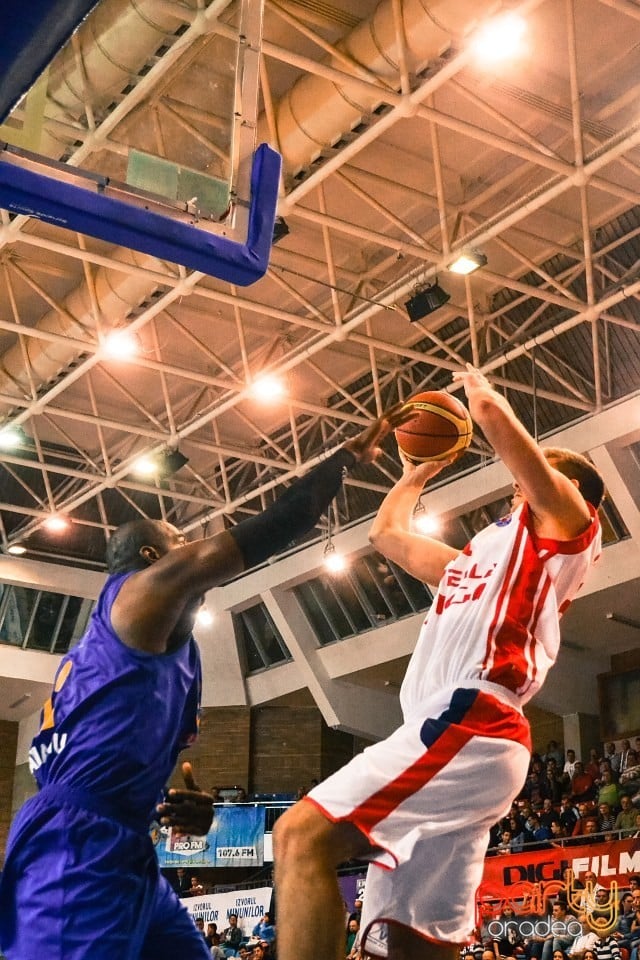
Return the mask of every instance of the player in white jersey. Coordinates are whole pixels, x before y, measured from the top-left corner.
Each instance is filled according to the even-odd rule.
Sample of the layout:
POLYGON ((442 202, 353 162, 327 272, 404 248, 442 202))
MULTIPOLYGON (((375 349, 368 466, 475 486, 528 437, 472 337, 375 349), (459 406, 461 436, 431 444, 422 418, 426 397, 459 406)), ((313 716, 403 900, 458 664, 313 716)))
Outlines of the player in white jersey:
POLYGON ((531 740, 521 706, 538 690, 557 655, 560 640, 559 621, 600 552, 600 529, 596 511, 603 494, 603 481, 587 459, 564 449, 539 449, 506 402, 474 367, 453 376, 465 389, 471 415, 514 477, 512 514, 478 534, 462 552, 411 532, 411 514, 425 482, 441 470, 442 464, 405 465, 403 476, 386 496, 369 535, 376 548, 415 577, 439 587, 400 690, 404 723, 390 738, 372 746, 315 789, 276 822, 275 851, 279 960, 296 960, 299 955, 338 960, 343 946, 343 907, 335 872, 337 865, 355 857, 369 859, 361 928, 364 953, 389 956, 393 960, 453 960, 473 927, 475 890, 480 882, 490 826, 504 814, 526 778, 531 740))

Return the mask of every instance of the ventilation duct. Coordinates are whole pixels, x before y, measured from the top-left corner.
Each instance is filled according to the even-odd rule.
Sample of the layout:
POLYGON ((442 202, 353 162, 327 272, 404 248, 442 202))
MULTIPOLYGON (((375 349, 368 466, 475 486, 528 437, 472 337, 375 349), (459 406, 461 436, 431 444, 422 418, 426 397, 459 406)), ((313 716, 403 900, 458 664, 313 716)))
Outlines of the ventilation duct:
MULTIPOLYGON (((167 11, 167 6, 148 0, 104 0, 77 34, 82 54, 78 59, 69 45, 50 67, 46 117, 66 121, 79 118, 84 112, 83 89, 91 90, 92 109, 107 107, 126 87, 161 44, 164 37, 173 34, 187 19, 167 11)), ((375 92, 363 97, 362 88, 340 87, 316 75, 305 75, 282 97, 276 108, 277 132, 285 170, 291 176, 306 168, 324 151, 372 114, 381 101, 375 92)), ((485 0, 403 0, 402 15, 409 71, 417 73, 451 46, 452 39, 462 37, 472 23, 496 9, 496 3, 485 0)), ((338 45, 341 50, 372 73, 395 84, 398 74, 397 38, 393 15, 393 0, 382 0, 371 18, 355 27, 338 45)), ((96 275, 97 298, 102 314, 111 326, 117 325, 157 287, 148 278, 100 267, 96 275)), ((96 325, 84 283, 68 296, 63 313, 52 309, 37 326, 57 335, 82 337, 96 325)), ((29 339, 27 345, 35 385, 52 381, 78 354, 72 344, 29 339)), ((19 344, 6 352, 0 364, 0 393, 29 396, 29 381, 19 344)), ((113 258, 155 271, 167 271, 167 265, 156 258, 118 248, 113 258)), ((40 152, 59 157, 64 147, 45 130, 40 152)), ((259 125, 258 141, 269 139, 264 115, 259 125)), ((344 71, 344 64, 331 58, 326 63, 344 71)))
MULTIPOLYGON (((151 0, 103 0, 77 32, 76 50, 71 43, 67 44, 52 62, 48 79, 45 118, 69 123, 84 117, 87 98, 99 123, 100 115, 115 100, 120 100, 126 87, 134 82, 143 67, 167 37, 172 37, 178 29, 184 25, 184 19, 177 14, 168 13, 166 7, 151 0)), ((38 153, 58 159, 65 153, 69 139, 62 134, 58 137, 46 128, 46 120, 38 153)))
MULTIPOLYGON (((108 330, 123 323, 130 312, 150 296, 158 286, 147 277, 136 273, 129 273, 102 266, 95 273, 96 299, 108 330)), ((37 323, 37 328, 60 337, 86 338, 87 332, 96 333, 96 322, 87 286, 83 283, 68 295, 60 310, 52 309, 37 323)), ((67 340, 46 341, 39 338, 24 337, 24 343, 33 380, 37 387, 53 380, 79 355, 78 349, 67 340)), ((7 350, 0 361, 0 393, 22 398, 31 396, 28 369, 19 343, 7 350)), ((113 252, 112 258, 130 266, 167 274, 170 266, 159 259, 120 247, 113 252)))
MULTIPOLYGON (((287 176, 294 176, 306 168, 323 152, 371 116, 383 99, 374 91, 364 95, 362 86, 338 86, 333 82, 317 75, 305 75, 299 79, 279 101, 276 108, 277 146, 283 157, 283 166, 287 176)), ((406 41, 408 70, 414 74, 420 73, 429 63, 439 57, 451 46, 452 40, 460 40, 473 24, 496 9, 496 3, 488 0, 404 0, 401 5, 402 25, 406 41)), ((393 0, 382 0, 370 19, 361 23, 336 45, 340 51, 381 79, 396 85, 399 72, 398 42, 393 12, 393 0)), ((258 139, 270 139, 265 119, 262 115, 258 130, 258 139)), ((345 73, 344 63, 336 58, 328 58, 324 63, 345 73)))

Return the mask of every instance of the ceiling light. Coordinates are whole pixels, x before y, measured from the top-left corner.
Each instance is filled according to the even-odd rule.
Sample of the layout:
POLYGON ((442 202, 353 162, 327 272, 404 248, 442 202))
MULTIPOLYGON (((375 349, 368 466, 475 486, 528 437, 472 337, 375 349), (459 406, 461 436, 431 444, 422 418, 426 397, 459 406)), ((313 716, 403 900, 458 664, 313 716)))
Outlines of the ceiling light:
POLYGON ((53 514, 42 522, 42 527, 48 531, 54 533, 58 533, 63 532, 69 528, 70 522, 67 518, 60 514, 53 514))
POLYGON ((251 393, 255 398, 264 402, 272 402, 282 397, 286 392, 285 384, 282 379, 274 375, 266 375, 258 377, 254 380, 251 386, 251 393))
POLYGON ((450 300, 450 296, 437 282, 424 288, 417 288, 413 296, 404 303, 411 322, 417 321, 432 313, 444 305, 450 300))
POLYGON ((468 249, 460 252, 456 258, 448 267, 449 271, 461 275, 467 275, 486 265, 488 261, 486 255, 474 250, 468 249))
POLYGON ((471 40, 471 49, 476 58, 485 63, 494 63, 509 59, 519 55, 524 47, 524 39, 527 27, 526 22, 523 18, 512 12, 490 19, 475 32, 471 40))
POLYGON ((0 450, 10 450, 20 445, 23 439, 23 436, 20 430, 16 427, 6 427, 1 429, 0 430, 0 450))
POLYGON ((154 476, 158 471, 158 465, 156 459, 149 455, 142 455, 135 460, 132 465, 132 471, 141 476, 147 477, 154 476))
POLYGON ((103 354, 110 358, 121 360, 127 360, 136 355, 139 351, 139 343, 136 337, 125 330, 113 330, 103 338, 101 344, 103 354))
POLYGON ((213 616, 207 607, 201 606, 196 616, 196 622, 201 626, 210 626, 214 620, 213 616))
POLYGON ((347 566, 347 561, 345 557, 336 551, 333 543, 328 543, 324 551, 323 564, 326 570, 332 573, 339 573, 345 570, 347 566))
POLYGON ((6 549, 6 552, 11 555, 18 556, 24 555, 28 549, 24 545, 18 542, 14 542, 16 543, 9 544, 6 549))
POLYGON ((146 454, 141 456, 134 461, 131 468, 132 472, 142 477, 150 477, 167 478, 172 476, 182 468, 190 459, 176 448, 174 449, 167 449, 154 454, 146 454))
POLYGON ((423 510, 414 516, 412 525, 415 532, 428 536, 435 534, 441 529, 441 524, 438 518, 423 510))

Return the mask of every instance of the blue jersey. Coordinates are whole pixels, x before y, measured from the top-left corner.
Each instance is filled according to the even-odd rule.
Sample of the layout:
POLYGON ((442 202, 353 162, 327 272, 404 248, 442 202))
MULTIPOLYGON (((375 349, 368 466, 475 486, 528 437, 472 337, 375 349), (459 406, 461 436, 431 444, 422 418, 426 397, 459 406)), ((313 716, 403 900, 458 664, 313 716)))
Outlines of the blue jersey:
POLYGON ((111 625, 111 607, 129 573, 111 576, 104 586, 84 637, 63 659, 57 672, 51 697, 43 707, 40 732, 34 739, 29 754, 30 767, 40 787, 53 784, 73 786, 125 808, 134 816, 144 817, 150 814, 175 765, 179 751, 195 739, 197 732, 201 686, 200 653, 192 636, 176 651, 159 655, 146 653, 127 646, 119 639, 111 625))

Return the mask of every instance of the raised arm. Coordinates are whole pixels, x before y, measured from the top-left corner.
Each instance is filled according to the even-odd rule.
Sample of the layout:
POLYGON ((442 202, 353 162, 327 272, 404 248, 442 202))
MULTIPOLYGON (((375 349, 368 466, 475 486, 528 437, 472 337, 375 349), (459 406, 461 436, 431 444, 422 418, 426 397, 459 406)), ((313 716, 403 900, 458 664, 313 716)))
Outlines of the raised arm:
POLYGON ((379 442, 396 426, 411 416, 397 404, 333 454, 295 482, 264 512, 212 537, 185 544, 173 527, 173 542, 170 535, 165 550, 146 546, 141 553, 148 565, 125 581, 112 607, 112 624, 121 639, 130 646, 154 653, 165 652, 169 640, 173 643, 190 632, 197 609, 205 592, 269 558, 311 530, 337 493, 345 472, 359 462, 370 462, 377 456, 379 442))
POLYGON ((495 391, 486 378, 470 364, 465 372, 454 374, 453 379, 463 385, 467 397, 472 418, 481 428, 486 438, 509 470, 516 484, 516 491, 529 503, 538 535, 563 540, 571 539, 583 532, 592 520, 589 509, 576 484, 553 467, 553 460, 545 457, 544 453, 519 420, 505 398, 495 391))
POLYGON ((418 580, 436 586, 439 582, 446 566, 459 552, 439 540, 412 533, 411 522, 415 505, 426 482, 440 472, 447 463, 443 462, 426 463, 416 466, 405 461, 403 475, 387 494, 380 507, 369 534, 370 543, 383 555, 397 564, 418 580))

